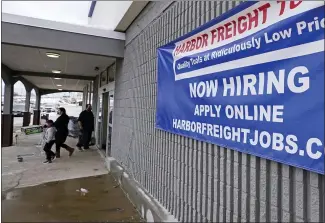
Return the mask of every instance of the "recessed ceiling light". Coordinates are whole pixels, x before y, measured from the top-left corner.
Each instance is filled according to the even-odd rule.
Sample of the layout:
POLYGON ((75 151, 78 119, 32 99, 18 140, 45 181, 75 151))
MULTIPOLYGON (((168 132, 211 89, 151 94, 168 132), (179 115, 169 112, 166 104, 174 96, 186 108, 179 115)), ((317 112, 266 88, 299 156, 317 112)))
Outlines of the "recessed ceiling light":
POLYGON ((61 73, 61 70, 52 70, 52 73, 61 73))
POLYGON ((62 89, 57 89, 60 91, 62 91, 62 89))
POLYGON ((46 55, 47 57, 54 58, 59 58, 60 56, 60 54, 51 52, 47 52, 46 55))
POLYGON ((59 80, 62 78, 55 78, 53 79, 59 80))
POLYGON ((60 87, 63 86, 59 84, 56 86, 60 87))

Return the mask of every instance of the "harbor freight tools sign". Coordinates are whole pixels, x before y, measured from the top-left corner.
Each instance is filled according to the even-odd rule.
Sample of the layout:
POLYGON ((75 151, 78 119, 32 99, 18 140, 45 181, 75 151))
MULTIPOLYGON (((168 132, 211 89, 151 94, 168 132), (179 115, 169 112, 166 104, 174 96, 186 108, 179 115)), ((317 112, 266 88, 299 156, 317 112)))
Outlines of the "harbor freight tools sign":
POLYGON ((156 122, 156 127, 162 130, 229 148, 246 153, 324 174, 324 8, 324 2, 320 1, 261 1, 244 3, 186 35, 158 49, 158 88, 156 122))

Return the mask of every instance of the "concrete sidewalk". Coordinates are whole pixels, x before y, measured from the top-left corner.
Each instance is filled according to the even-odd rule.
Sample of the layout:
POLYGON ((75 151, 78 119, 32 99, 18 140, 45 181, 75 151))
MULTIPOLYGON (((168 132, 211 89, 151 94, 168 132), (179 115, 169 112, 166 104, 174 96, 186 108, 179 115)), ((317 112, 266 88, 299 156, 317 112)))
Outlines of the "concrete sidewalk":
MULTIPOLYGON (((62 149, 60 159, 56 159, 52 164, 42 164, 45 159, 45 155, 41 148, 34 145, 40 140, 40 134, 27 136, 20 133, 16 145, 11 147, 2 148, 2 220, 6 222, 88 222, 92 221, 111 222, 139 222, 143 221, 135 208, 126 197, 116 180, 109 174, 104 161, 97 149, 93 148, 89 150, 80 152, 77 149, 71 158, 68 157, 68 152, 62 149), (23 162, 18 162, 17 157, 19 155, 23 157, 23 162), (83 188, 89 191, 84 194, 79 192, 83 188)), ((77 142, 76 139, 68 138, 66 143, 74 148, 77 142)))
MULTIPOLYGON (((23 134, 19 134, 17 141, 18 142, 15 146, 2 148, 2 191, 6 191, 10 189, 21 187, 32 186, 47 182, 63 180, 77 178, 107 174, 108 172, 103 161, 98 152, 97 149, 93 148, 89 150, 81 152, 76 149, 75 152, 71 158, 68 157, 68 152, 61 148, 61 158, 56 160, 50 164, 45 164, 41 163, 45 160, 45 155, 41 147, 37 147, 35 144, 39 143, 40 134, 31 135, 27 136, 23 134), (17 157, 20 154, 23 158, 23 162, 18 162, 17 157)), ((73 147, 76 145, 76 139, 70 138, 68 136, 67 144, 73 147)), ((54 145, 52 149, 54 151, 54 145)))

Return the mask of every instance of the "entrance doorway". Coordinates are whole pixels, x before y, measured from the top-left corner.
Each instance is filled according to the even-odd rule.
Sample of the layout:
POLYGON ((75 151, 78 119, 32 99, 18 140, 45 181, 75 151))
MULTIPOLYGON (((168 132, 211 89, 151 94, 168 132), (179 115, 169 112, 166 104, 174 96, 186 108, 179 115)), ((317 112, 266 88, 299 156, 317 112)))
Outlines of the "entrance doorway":
POLYGON ((111 156, 111 150, 112 140, 113 120, 113 116, 114 98, 114 91, 110 91, 109 94, 109 110, 108 127, 107 125, 108 129, 106 150, 106 156, 111 156))
POLYGON ((98 120, 99 120, 98 124, 99 128, 98 127, 99 132, 98 137, 99 135, 98 148, 101 149, 104 153, 106 156, 106 150, 107 132, 108 117, 109 103, 109 92, 105 92, 100 96, 102 99, 100 104, 101 104, 99 113, 99 117, 98 120))
POLYGON ((98 114, 97 132, 97 146, 100 150, 105 156, 111 156, 112 135, 113 129, 113 114, 114 100, 115 78, 115 74, 116 70, 115 63, 109 67, 102 73, 102 77, 99 92, 99 97, 98 114))
POLYGON ((101 140, 102 133, 101 135, 102 129, 102 115, 103 99, 103 95, 101 94, 99 94, 98 101, 98 114, 97 127, 96 132, 97 130, 97 135, 96 146, 100 149, 101 149, 102 139, 101 140))
POLYGON ((114 90, 111 90, 111 91, 100 94, 99 99, 99 107, 97 129, 97 146, 100 150, 105 156, 111 156, 111 142, 112 138, 113 122, 113 117, 114 95, 114 90))

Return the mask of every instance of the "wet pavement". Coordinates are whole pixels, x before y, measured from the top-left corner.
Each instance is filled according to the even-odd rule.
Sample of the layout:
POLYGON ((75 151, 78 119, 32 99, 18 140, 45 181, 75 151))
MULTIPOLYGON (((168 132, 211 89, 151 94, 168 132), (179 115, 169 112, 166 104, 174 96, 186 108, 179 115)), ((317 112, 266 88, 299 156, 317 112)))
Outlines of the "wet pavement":
MULTIPOLYGON (((40 146, 36 146, 40 139, 41 134, 28 135, 20 134, 14 146, 2 148, 1 154, 2 166, 2 222, 139 222, 140 218, 136 210, 112 177, 108 172, 103 159, 95 147, 83 152, 77 151, 69 159, 68 152, 63 149, 61 151, 61 158, 57 159, 52 164, 45 164, 41 163, 45 160, 45 155, 40 146), (88 189, 88 193, 76 192, 82 188, 88 189), (23 156, 23 162, 18 162, 17 156, 23 156)), ((75 147, 77 140, 73 138, 68 137, 66 144, 75 147)))
POLYGON ((2 196, 2 222, 100 222, 138 222, 142 221, 136 210, 126 197, 114 179, 110 174, 59 181, 41 184, 37 186, 14 189, 3 193, 2 196), (77 192, 82 188, 86 189, 88 193, 83 193, 77 192))
MULTIPOLYGON (((17 141, 18 143, 14 146, 2 148, 1 154, 2 164, 2 190, 6 191, 13 188, 30 186, 34 186, 43 183, 54 181, 86 177, 105 174, 109 173, 97 149, 93 147, 89 150, 81 152, 76 150, 70 159, 68 155, 68 152, 61 148, 61 158, 56 160, 50 164, 42 164, 45 159, 45 155, 41 147, 35 145, 40 141, 41 134, 29 135, 20 134, 17 141), (23 157, 23 162, 18 162, 17 156, 23 157)), ((78 140, 68 137, 66 143, 74 148, 78 140)), ((55 150, 54 145, 52 150, 55 150)))

